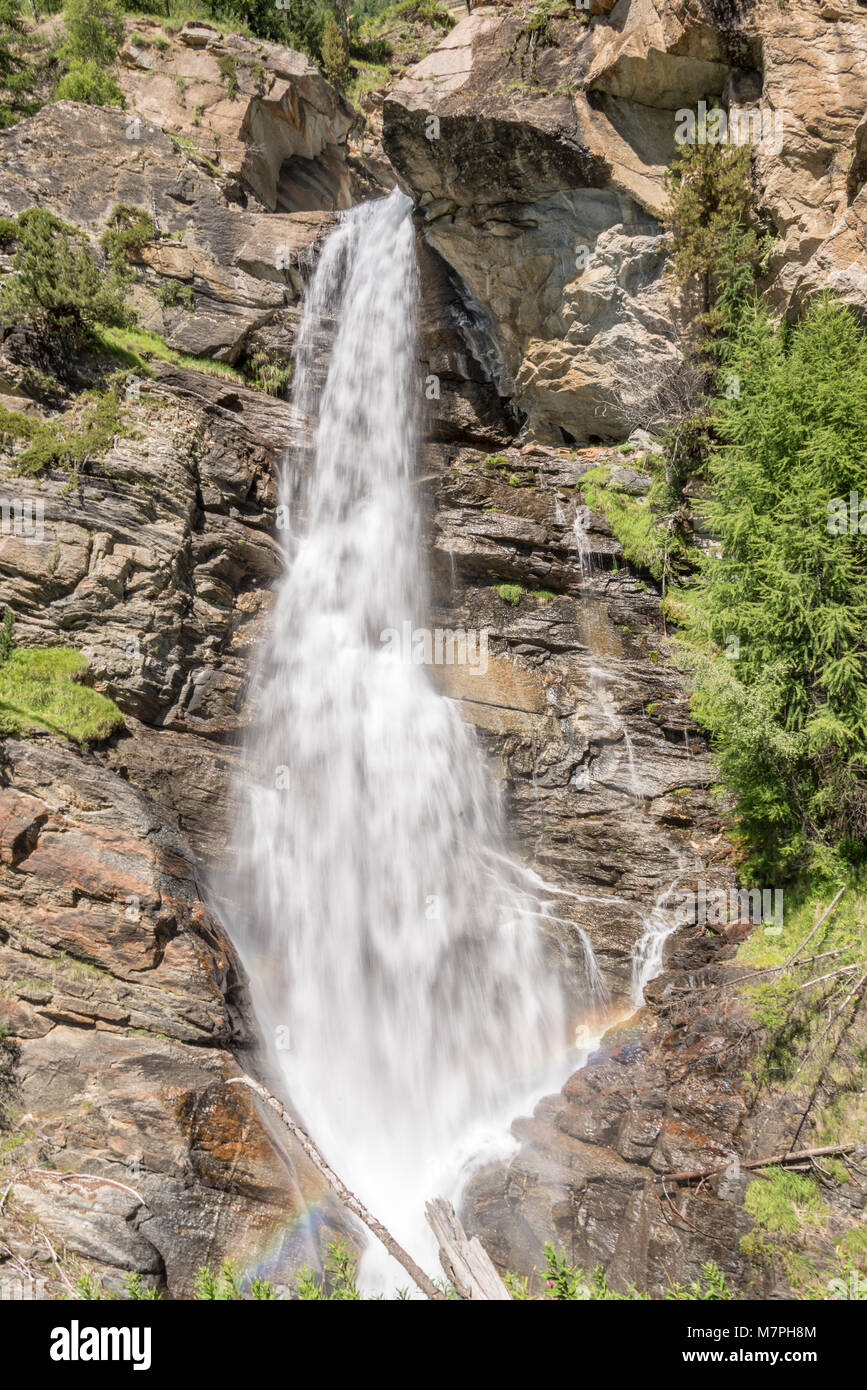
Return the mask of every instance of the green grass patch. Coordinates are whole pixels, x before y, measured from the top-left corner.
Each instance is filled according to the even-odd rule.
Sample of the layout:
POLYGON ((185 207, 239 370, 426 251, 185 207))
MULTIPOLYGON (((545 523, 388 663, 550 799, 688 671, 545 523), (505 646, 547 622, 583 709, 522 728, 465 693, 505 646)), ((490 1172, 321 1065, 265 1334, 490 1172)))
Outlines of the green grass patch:
POLYGON ((355 60, 352 66, 353 75, 348 80, 344 94, 351 105, 358 107, 363 96, 369 92, 377 90, 386 86, 390 76, 390 67, 388 63, 362 62, 355 60))
POLYGON ((95 334, 98 345, 104 353, 147 375, 149 358, 155 358, 173 365, 227 378, 241 385, 247 384, 241 374, 229 364, 180 352, 172 348, 159 335, 142 329, 106 327, 100 326, 95 334))
POLYGON ((665 561, 665 547, 664 534, 657 524, 657 518, 652 509, 650 496, 636 497, 629 493, 617 491, 609 486, 610 466, 603 465, 585 472, 580 481, 581 490, 591 511, 603 516, 622 547, 627 561, 636 568, 649 574, 657 581, 661 580, 665 561))
POLYGON ((816 1181, 810 1176, 774 1167, 763 1171, 763 1175, 748 1184, 743 1207, 759 1227, 768 1232, 792 1233, 801 1229, 804 1224, 818 1224, 827 1211, 816 1181))
POLYGON ((496 587, 496 591, 501 600, 516 608, 520 603, 521 599, 526 592, 523 586, 515 584, 503 584, 496 587))
POLYGON ((123 716, 112 700, 80 683, 88 668, 85 658, 76 649, 63 647, 16 649, 0 667, 0 732, 5 736, 24 736, 39 731, 59 734, 81 744, 87 744, 106 739, 123 727, 123 716))

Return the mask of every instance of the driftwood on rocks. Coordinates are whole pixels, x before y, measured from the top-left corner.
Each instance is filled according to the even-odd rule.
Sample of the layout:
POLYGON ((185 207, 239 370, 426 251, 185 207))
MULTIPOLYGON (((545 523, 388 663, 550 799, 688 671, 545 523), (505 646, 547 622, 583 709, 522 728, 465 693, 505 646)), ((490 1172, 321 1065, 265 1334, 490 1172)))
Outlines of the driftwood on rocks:
MULTIPOLYGON (((771 1166, 786 1166, 807 1159, 849 1152, 855 1145, 851 1143, 802 1150, 747 1161, 737 1160, 740 1169, 759 1169, 771 1166)), ((696 1170, 666 1173, 653 1175, 651 1181, 686 1181, 715 1176, 725 1173, 730 1169, 736 1156, 732 1156, 726 1164, 696 1170)))
POLYGON ((438 1242, 442 1268, 446 1277, 464 1300, 511 1301, 511 1296, 478 1237, 468 1238, 450 1202, 441 1197, 426 1203, 426 1218, 438 1242))
POLYGON ((261 1084, 247 1075, 230 1078, 227 1084, 245 1084, 277 1113, 345 1207, 355 1215, 373 1233, 386 1249, 403 1267, 429 1300, 444 1301, 445 1296, 388 1231, 367 1209, 356 1195, 349 1190, 332 1169, 308 1134, 289 1113, 280 1101, 261 1084))

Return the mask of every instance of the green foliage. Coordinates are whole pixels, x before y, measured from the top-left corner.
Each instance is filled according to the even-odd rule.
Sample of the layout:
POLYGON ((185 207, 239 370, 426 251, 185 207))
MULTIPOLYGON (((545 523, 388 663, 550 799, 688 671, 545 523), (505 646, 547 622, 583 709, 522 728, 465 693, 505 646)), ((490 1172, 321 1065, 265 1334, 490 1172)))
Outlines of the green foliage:
POLYGON ((286 9, 278 9, 273 0, 205 0, 205 13, 217 24, 226 19, 247 29, 257 37, 281 43, 301 51, 318 61, 321 56, 321 42, 328 6, 321 0, 294 0, 286 9))
POLYGON ((676 1283, 668 1289, 665 1296, 667 1301, 732 1301, 735 1297, 727 1285, 725 1276, 714 1261, 702 1264, 700 1277, 687 1285, 676 1283))
POLYGON ((191 286, 170 278, 166 278, 160 282, 155 291, 155 296, 160 304, 167 308, 180 307, 193 312, 196 307, 195 293, 191 286))
POLYGON ((110 214, 100 243, 112 267, 117 271, 125 270, 127 262, 139 260, 143 247, 150 241, 156 239, 157 233, 152 216, 139 206, 122 203, 115 205, 110 214))
POLYGON ((157 1289, 144 1283, 140 1274, 136 1271, 127 1273, 121 1278, 128 1298, 133 1301, 161 1301, 161 1295, 157 1289))
POLYGON ((519 605, 525 590, 523 586, 516 584, 503 584, 496 587, 496 591, 501 600, 515 607, 519 605))
POLYGON ((11 463, 13 471, 19 474, 37 475, 47 470, 60 469, 76 475, 93 467, 111 447, 117 436, 123 432, 122 408, 117 383, 105 391, 94 390, 82 393, 74 407, 62 415, 45 422, 0 406, 0 444, 7 448, 23 441, 25 447, 14 452, 11 463))
POLYGON ((283 397, 292 376, 292 361, 283 359, 278 353, 264 349, 257 349, 246 358, 241 365, 243 374, 250 386, 273 396, 283 397))
POLYGON ((341 92, 345 89, 348 74, 349 56, 347 41, 333 15, 329 14, 325 19, 321 43, 321 57, 323 70, 328 80, 341 92))
POLYGON ((682 286, 698 283, 705 326, 711 332, 720 330, 723 321, 713 306, 725 274, 731 278, 733 261, 739 278, 742 268, 752 277, 751 268, 760 262, 765 247, 751 224, 750 146, 698 143, 681 145, 665 177, 668 206, 665 222, 672 238, 671 261, 674 281, 682 286))
POLYGON ((361 1301, 361 1296, 356 1283, 357 1263, 342 1242, 334 1242, 329 1245, 328 1255, 325 1263, 326 1283, 320 1283, 311 1269, 307 1266, 296 1275, 296 1287, 299 1300, 306 1301, 361 1301))
POLYGON ((83 745, 106 739, 123 727, 123 715, 110 699, 80 683, 88 669, 86 659, 73 648, 51 647, 20 649, 12 652, 0 668, 0 732, 5 736, 24 736, 39 731, 46 731, 67 737, 83 745))
POLYGON ((14 648, 14 638, 13 631, 15 618, 11 610, 7 605, 4 609, 2 623, 0 627, 0 665, 4 664, 10 656, 14 648))
POLYGON ((253 1277, 249 1283, 249 1296, 251 1301, 278 1301, 278 1294, 269 1280, 262 1280, 257 1277, 253 1277))
POLYGON ((22 14, 20 0, 0 0, 0 128, 11 126, 23 117, 30 115, 39 109, 41 102, 38 96, 39 71, 30 60, 35 43, 28 33, 22 14))
POLYGON ((867 1280, 862 1272, 863 1266, 859 1267, 846 1253, 847 1242, 843 1242, 833 1266, 825 1271, 822 1281, 806 1283, 798 1292, 798 1298, 805 1301, 867 1301, 867 1280))
POLYGON ((243 1299, 242 1284, 242 1277, 236 1265, 231 1260, 224 1260, 215 1272, 208 1266, 201 1266, 197 1269, 194 1279, 195 1298, 200 1301, 239 1301, 243 1299))
POLYGON ((97 106, 115 106, 122 107, 126 104, 124 96, 111 74, 94 61, 75 59, 70 62, 68 70, 60 79, 55 87, 53 95, 54 100, 69 100, 97 106))
POLYGON ((744 1207, 757 1226, 768 1232, 790 1233, 799 1230, 804 1223, 814 1222, 826 1209, 814 1178, 796 1172, 773 1167, 763 1171, 758 1178, 750 1182, 745 1193, 744 1207))
POLYGON ((69 60, 106 67, 114 61, 123 40, 123 9, 117 0, 67 0, 63 13, 65 28, 64 51, 69 60))
POLYGON ((156 334, 141 329, 101 327, 94 333, 94 346, 108 357, 124 362, 127 366, 146 376, 151 374, 147 359, 152 357, 182 367, 224 377, 240 385, 245 384, 244 377, 229 364, 212 359, 179 352, 169 347, 163 338, 156 334))
POLYGON ((715 425, 721 442, 710 462, 714 496, 705 506, 709 528, 720 540, 720 552, 706 559, 690 621, 696 672, 695 716, 713 737, 725 783, 736 794, 738 824, 759 863, 779 873, 862 861, 867 822, 867 536, 829 530, 829 504, 853 491, 867 498, 867 342, 854 316, 844 306, 817 300, 791 334, 775 328, 756 304, 743 315, 738 335, 725 350, 725 366, 739 390, 718 402, 715 425), (738 643, 737 661, 722 655, 734 637, 738 643))
POLYGON ((100 1287, 94 1275, 90 1272, 86 1272, 75 1281, 74 1288, 76 1297, 81 1300, 90 1301, 100 1301, 102 1297, 100 1287))
POLYGON ((218 71, 227 84, 227 94, 230 100, 234 99, 238 91, 238 82, 236 66, 234 58, 228 54, 222 54, 218 59, 218 71))
POLYGON ((17 248, 13 260, 13 273, 0 293, 0 322, 6 327, 29 320, 47 336, 62 333, 73 338, 86 337, 97 322, 118 326, 129 321, 129 316, 124 297, 124 286, 113 270, 107 275, 98 268, 83 234, 45 210, 34 208, 19 215, 17 248))
POLYGON ((553 1244, 547 1243, 544 1248, 545 1268, 539 1277, 543 1292, 537 1296, 532 1290, 533 1280, 510 1273, 506 1274, 504 1281, 515 1301, 537 1300, 546 1301, 648 1301, 649 1295, 639 1292, 633 1284, 624 1293, 616 1292, 609 1287, 604 1270, 599 1265, 588 1273, 581 1268, 570 1263, 563 1252, 557 1250, 553 1244))
POLYGON ((626 559, 637 568, 653 576, 657 581, 661 580, 665 558, 665 534, 657 525, 657 519, 649 497, 637 497, 613 488, 609 483, 610 470, 606 465, 585 472, 581 480, 581 490, 589 508, 603 516, 623 548, 626 559))

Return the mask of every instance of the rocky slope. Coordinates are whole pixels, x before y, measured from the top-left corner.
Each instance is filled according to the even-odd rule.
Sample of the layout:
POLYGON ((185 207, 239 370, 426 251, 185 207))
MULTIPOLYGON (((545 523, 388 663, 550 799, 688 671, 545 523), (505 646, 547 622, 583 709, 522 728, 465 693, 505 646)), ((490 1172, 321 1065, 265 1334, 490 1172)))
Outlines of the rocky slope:
POLYGON ((551 440, 623 437, 625 405, 638 414, 665 364, 676 357, 681 331, 667 289, 661 217, 665 202, 663 175, 676 150, 677 112, 716 97, 765 123, 754 166, 757 206, 776 239, 770 267, 770 298, 784 308, 827 286, 862 310, 867 306, 863 245, 865 198, 862 162, 867 12, 856 0, 832 6, 700 0, 672 6, 661 0, 603 0, 586 11, 563 6, 534 30, 531 6, 479 6, 389 92, 384 107, 384 143, 402 185, 413 194, 424 217, 426 238, 457 271, 489 327, 493 372, 500 390, 525 412, 537 437, 551 440))
MULTIPOLYGON (((139 324, 203 363, 150 359, 148 376, 125 363, 121 428, 72 488, 61 470, 21 478, 7 440, 0 501, 44 504, 44 533, 0 537, 0 601, 15 610, 19 645, 74 644, 125 717, 125 732, 88 752, 50 735, 3 742, 0 816, 0 1093, 5 1137, 0 1144, 0 1249, 34 1269, 47 1240, 72 1272, 93 1265, 112 1288, 126 1269, 187 1297, 196 1265, 228 1257, 283 1284, 347 1225, 305 1160, 244 1091, 225 1083, 242 1068, 269 1075, 224 926, 240 910, 209 887, 224 860, 248 675, 279 565, 274 526, 276 466, 296 427, 285 402, 243 383, 257 352, 289 357, 307 271, 338 209, 400 182, 416 199, 422 279, 419 377, 427 399, 427 440, 420 475, 434 585, 431 624, 491 631, 488 672, 441 666, 431 673, 475 727, 505 792, 516 849, 547 879, 559 904, 550 939, 552 964, 577 988, 584 962, 576 926, 589 933, 611 990, 611 1018, 631 1011, 633 948, 671 893, 733 876, 708 786, 712 773, 667 649, 658 594, 630 568, 604 519, 582 511, 581 475, 608 458, 635 496, 648 486, 639 447, 622 460, 591 444, 620 438, 661 363, 677 358, 679 333, 665 279, 661 211, 676 108, 719 93, 786 115, 784 150, 755 161, 765 214, 779 234, 770 290, 782 309, 827 284, 863 306, 863 6, 682 4, 594 0, 588 24, 565 6, 533 42, 523 7, 478 8, 390 90, 366 127, 301 54, 187 24, 166 48, 143 19, 122 50, 125 113, 60 102, 0 136, 0 215, 45 206, 98 242, 118 203, 145 209, 155 225, 133 257, 139 324), (168 282, 189 290, 182 305, 164 302, 168 282)), ((759 1040, 739 1004, 691 992, 724 979, 734 946, 684 927, 641 1015, 516 1132, 521 1145, 511 1162, 476 1175, 466 1213, 503 1267, 530 1269, 553 1238, 579 1263, 605 1263, 614 1282, 657 1289, 717 1258, 741 1287, 765 1288, 735 1251, 747 1224, 737 1183, 687 1195, 674 1213, 648 1175, 702 1164, 747 1142, 756 1111, 742 1073, 759 1040)), ((31 343, 18 331, 2 341, 0 404, 48 420, 74 409, 103 367, 86 357, 64 365, 52 395, 35 389, 31 343)), ((52 1290, 64 1282, 48 1254, 52 1290)))

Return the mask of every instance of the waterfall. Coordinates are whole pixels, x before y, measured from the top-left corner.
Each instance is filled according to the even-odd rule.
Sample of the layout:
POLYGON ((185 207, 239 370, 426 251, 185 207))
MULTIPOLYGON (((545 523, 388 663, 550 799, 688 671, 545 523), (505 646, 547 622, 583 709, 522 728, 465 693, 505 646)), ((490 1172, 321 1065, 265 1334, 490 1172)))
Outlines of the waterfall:
POLYGON ((644 1005, 644 991, 647 984, 661 973, 665 943, 682 921, 676 910, 676 903, 670 902, 679 885, 684 871, 682 863, 677 875, 672 882, 659 893, 650 912, 643 919, 642 932, 634 945, 632 953, 632 1004, 636 1010, 644 1005))
POLYGON ((573 525, 573 535, 577 545, 581 580, 587 580, 592 576, 594 569, 594 560, 591 546, 588 526, 589 518, 589 508, 583 503, 577 505, 573 525))
POLYGON ((446 1189, 482 1130, 506 1123, 528 1099, 560 1085, 569 1070, 566 1011, 557 957, 543 947, 541 889, 506 853, 500 804, 471 731, 450 702, 436 694, 424 671, 383 640, 383 633, 426 620, 427 594, 412 480, 417 450, 415 351, 416 275, 410 201, 397 192, 344 213, 325 246, 306 298, 296 355, 294 409, 310 425, 306 445, 284 461, 280 498, 286 563, 256 673, 238 830, 235 941, 251 982, 258 1021, 282 1070, 285 1094, 340 1176, 433 1274, 438 1273, 423 1221, 424 1200, 446 1189))

